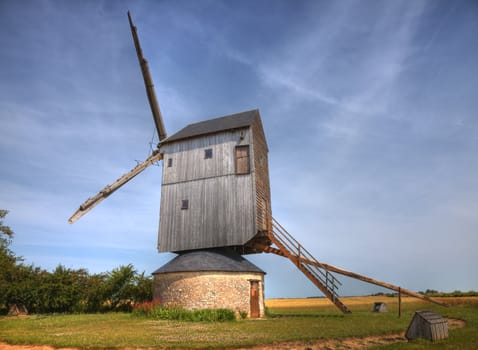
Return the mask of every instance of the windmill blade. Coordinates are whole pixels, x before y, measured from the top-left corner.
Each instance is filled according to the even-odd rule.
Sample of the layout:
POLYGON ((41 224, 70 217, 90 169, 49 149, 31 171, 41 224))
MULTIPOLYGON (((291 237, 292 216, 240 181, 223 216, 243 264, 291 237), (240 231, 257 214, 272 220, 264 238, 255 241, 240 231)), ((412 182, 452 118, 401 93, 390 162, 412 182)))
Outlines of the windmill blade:
POLYGON ((143 77, 147 95, 153 117, 158 134, 159 140, 161 141, 167 137, 166 131, 164 125, 162 115, 160 111, 156 96, 155 91, 148 64, 147 60, 144 58, 137 33, 136 27, 133 24, 131 16, 128 10, 128 17, 133 38, 137 54, 143 77))
POLYGON ((162 159, 162 154, 158 152, 155 152, 150 156, 143 162, 139 164, 134 168, 130 171, 119 178, 113 183, 105 187, 98 193, 94 196, 87 199, 84 203, 80 205, 79 209, 69 218, 68 222, 71 224, 75 222, 102 201, 123 185, 129 181, 144 170, 153 163, 158 161, 162 159))

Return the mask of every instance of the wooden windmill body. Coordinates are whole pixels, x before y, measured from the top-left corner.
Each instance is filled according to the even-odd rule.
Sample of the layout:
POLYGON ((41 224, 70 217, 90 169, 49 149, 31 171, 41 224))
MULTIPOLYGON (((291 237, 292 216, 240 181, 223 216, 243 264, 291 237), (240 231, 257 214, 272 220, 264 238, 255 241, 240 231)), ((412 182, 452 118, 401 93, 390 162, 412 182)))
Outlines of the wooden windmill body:
POLYGON ((251 252, 254 242, 267 243, 267 233, 271 207, 267 153, 267 146, 258 109, 209 120, 187 126, 161 143, 159 150, 163 155, 163 171, 158 242, 158 252, 173 252, 228 247, 243 253, 251 252))
MULTIPOLYGON (((249 316, 256 317, 263 316, 264 290, 263 278, 264 272, 245 260, 241 255, 255 253, 273 253, 287 258, 344 313, 351 312, 338 298, 339 282, 333 273, 341 274, 442 305, 442 303, 400 287, 319 262, 283 227, 272 217, 268 162, 268 147, 258 109, 229 115, 192 124, 167 137, 148 66, 142 52, 136 30, 128 13, 130 25, 148 97, 160 142, 157 149, 142 163, 91 198, 85 201, 69 220, 72 224, 104 199, 153 163, 163 160, 160 218, 158 237, 158 251, 179 253, 179 257, 156 271, 158 289, 155 294, 165 295, 176 303, 186 298, 181 295, 184 286, 177 278, 193 280, 197 283, 191 290, 198 289, 198 283, 208 286, 203 294, 211 295, 209 300, 185 303, 191 308, 218 306, 212 299, 223 300, 223 295, 232 295, 234 299, 248 299, 234 309, 238 311, 250 302, 249 316), (222 279, 212 289, 212 280, 218 281, 218 272, 222 279), (180 286, 171 296, 172 285, 180 286), (163 281, 171 283, 165 287, 163 281), (170 292, 161 294, 163 289, 170 292)), ((236 300, 231 300, 230 305, 237 305, 236 300)))

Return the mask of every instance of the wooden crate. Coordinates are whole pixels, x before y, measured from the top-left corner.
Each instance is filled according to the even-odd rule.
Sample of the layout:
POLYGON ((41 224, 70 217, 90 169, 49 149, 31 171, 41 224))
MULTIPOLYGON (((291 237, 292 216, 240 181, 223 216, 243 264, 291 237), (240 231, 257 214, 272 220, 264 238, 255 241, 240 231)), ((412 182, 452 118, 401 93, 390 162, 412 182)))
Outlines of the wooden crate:
POLYGON ((427 339, 431 341, 436 341, 443 340, 448 338, 448 326, 447 319, 436 313, 432 311, 428 311, 416 311, 408 328, 406 332, 405 336, 408 340, 412 340, 418 338, 422 338, 427 339))

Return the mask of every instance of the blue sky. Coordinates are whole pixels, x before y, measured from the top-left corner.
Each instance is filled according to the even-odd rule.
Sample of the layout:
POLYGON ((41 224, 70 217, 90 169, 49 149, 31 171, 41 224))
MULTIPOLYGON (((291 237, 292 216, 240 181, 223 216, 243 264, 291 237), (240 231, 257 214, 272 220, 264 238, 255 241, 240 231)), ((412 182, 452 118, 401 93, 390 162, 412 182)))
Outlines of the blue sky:
MULTIPOLYGON (((66 222, 81 202, 149 156, 151 142, 158 142, 125 12, 131 10, 156 87, 156 91, 169 135, 192 122, 256 108, 260 110, 269 146, 273 214, 318 260, 418 291, 429 288, 447 291, 478 289, 478 155, 478 4, 474 1, 201 1, 1 1, 0 11, 0 207, 10 210, 6 223, 16 232, 12 249, 28 263, 50 269, 59 264, 100 273, 131 262, 138 270, 150 273, 173 257, 169 254, 157 254, 156 247, 162 169, 153 165, 73 225, 66 222)), ((248 257, 266 272, 266 297, 299 297, 321 294, 286 259, 265 254, 248 257)), ((378 292, 379 288, 343 278, 342 295, 378 292)))

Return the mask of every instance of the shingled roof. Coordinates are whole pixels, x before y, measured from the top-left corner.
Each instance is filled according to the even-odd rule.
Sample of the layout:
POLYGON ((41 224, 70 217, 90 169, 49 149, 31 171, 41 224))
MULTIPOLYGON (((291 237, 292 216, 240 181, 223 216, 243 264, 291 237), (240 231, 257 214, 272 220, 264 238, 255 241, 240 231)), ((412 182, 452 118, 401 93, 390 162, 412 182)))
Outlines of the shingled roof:
POLYGON ((265 272, 238 254, 232 251, 215 249, 217 250, 205 250, 182 253, 166 264, 156 270, 153 274, 159 274, 175 272, 211 271, 232 272, 246 272, 265 273, 265 272))
POLYGON ((259 115, 258 109, 252 110, 234 114, 212 119, 188 125, 179 131, 162 141, 161 144, 164 144, 180 140, 198 136, 227 130, 238 129, 250 126, 259 115))

